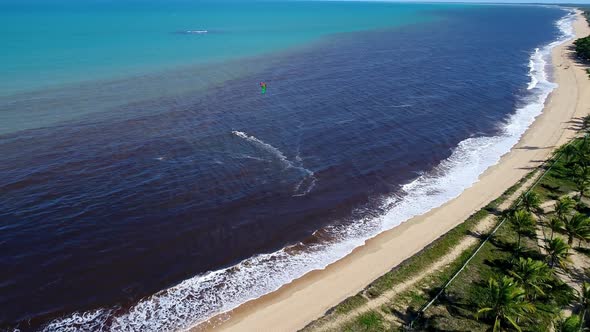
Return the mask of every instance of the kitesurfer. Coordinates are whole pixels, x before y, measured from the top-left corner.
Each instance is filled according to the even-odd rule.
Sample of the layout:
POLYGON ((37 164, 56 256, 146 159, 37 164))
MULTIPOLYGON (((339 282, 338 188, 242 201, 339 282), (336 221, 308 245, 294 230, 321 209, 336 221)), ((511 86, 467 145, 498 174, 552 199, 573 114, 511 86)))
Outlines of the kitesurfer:
POLYGON ((267 85, 265 82, 260 82, 261 92, 261 94, 265 94, 266 93, 267 85))

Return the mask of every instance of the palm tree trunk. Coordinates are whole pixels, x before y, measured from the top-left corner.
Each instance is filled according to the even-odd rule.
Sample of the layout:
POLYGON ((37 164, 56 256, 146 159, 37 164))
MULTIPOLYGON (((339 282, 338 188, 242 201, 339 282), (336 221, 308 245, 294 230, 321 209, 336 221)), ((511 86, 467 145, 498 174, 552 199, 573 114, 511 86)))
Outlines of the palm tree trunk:
POLYGON ((493 332, 501 332, 500 319, 499 315, 497 315, 495 320, 493 328, 493 332))

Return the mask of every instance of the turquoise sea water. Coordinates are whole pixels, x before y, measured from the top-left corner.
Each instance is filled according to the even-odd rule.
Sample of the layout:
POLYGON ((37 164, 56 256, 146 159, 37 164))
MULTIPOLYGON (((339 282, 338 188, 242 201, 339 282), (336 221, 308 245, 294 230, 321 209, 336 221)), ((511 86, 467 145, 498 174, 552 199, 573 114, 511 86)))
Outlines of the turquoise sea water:
POLYGON ((432 5, 414 5, 392 6, 388 4, 307 2, 292 6, 289 2, 223 1, 208 2, 200 1, 63 1, 0 2, 0 38, 3 50, 0 54, 0 95, 31 90, 81 81, 119 78, 207 62, 257 55, 286 49, 313 41, 330 34, 397 26, 410 23, 424 22, 433 18, 425 13, 432 5), (207 34, 182 34, 189 30, 208 30, 207 34))

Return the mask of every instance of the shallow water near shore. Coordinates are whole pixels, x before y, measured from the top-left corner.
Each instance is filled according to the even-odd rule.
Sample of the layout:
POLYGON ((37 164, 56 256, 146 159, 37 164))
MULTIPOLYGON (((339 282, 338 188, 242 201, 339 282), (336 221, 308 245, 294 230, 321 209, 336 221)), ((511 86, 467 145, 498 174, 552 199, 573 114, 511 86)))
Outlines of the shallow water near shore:
MULTIPOLYGON (((0 138, 0 152, 9 161, 0 165, 0 189, 8 195, 0 204, 2 266, 10 266, 11 274, 0 281, 2 324, 27 329, 175 330, 187 327, 275 289, 313 269, 321 268, 340 258, 372 236, 454 198, 513 145, 538 114, 553 84, 548 81, 546 64, 550 43, 568 35, 568 19, 555 23, 567 13, 559 8, 524 6, 469 6, 429 5, 421 10, 431 19, 412 24, 327 35, 309 46, 232 63, 241 69, 215 81, 207 77, 195 91, 173 80, 168 94, 157 87, 143 91, 126 79, 120 85, 133 87, 133 102, 124 105, 125 93, 100 110, 71 116, 27 127, 12 126, 0 138), (262 96, 257 85, 260 80, 268 81, 268 92, 262 96), (159 90, 148 99, 141 93, 159 90)), ((74 89, 40 91, 38 105, 30 96, 1 100, 12 112, 25 102, 29 110, 43 109, 59 93, 71 99, 74 89)), ((223 67, 209 67, 223 73, 223 67)))

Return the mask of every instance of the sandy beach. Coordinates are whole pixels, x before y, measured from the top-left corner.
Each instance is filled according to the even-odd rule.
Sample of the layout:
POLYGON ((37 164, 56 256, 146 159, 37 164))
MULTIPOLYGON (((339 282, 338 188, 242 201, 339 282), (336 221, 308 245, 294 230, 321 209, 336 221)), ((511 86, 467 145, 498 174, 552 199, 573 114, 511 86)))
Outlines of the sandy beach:
MULTIPOLYGON (((295 331, 302 328, 348 297, 357 293, 370 283, 422 249, 497 197, 547 158, 555 148, 566 142, 575 135, 576 121, 590 112, 590 81, 584 67, 572 58, 571 40, 553 49, 554 80, 559 86, 550 96, 542 113, 508 154, 504 155, 499 163, 487 170, 476 184, 466 190, 458 197, 424 215, 416 217, 393 229, 371 239, 343 259, 319 271, 313 271, 272 293, 247 303, 229 313, 215 319, 209 324, 198 326, 193 330, 254 331, 295 331)), ((577 38, 590 35, 590 28, 579 11, 574 26, 577 38)))

